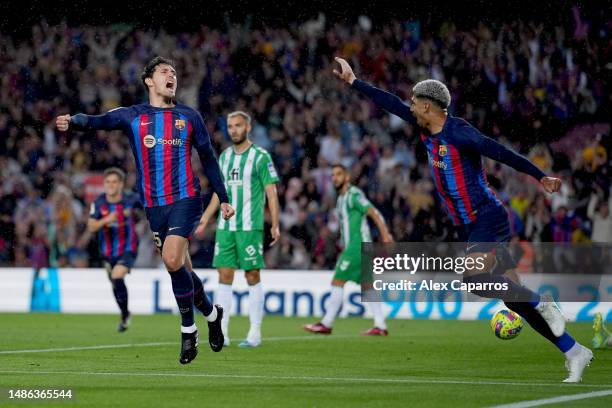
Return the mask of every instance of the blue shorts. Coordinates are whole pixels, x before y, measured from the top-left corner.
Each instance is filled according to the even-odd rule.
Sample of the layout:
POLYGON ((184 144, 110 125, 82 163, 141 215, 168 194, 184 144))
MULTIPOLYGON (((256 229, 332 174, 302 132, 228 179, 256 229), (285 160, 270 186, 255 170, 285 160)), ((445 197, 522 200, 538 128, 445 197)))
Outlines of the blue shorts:
POLYGON ((109 258, 103 258, 103 265, 109 274, 116 265, 122 265, 128 268, 128 273, 132 268, 135 262, 137 255, 135 252, 126 251, 120 256, 109 258))
POLYGON ((517 263, 509 250, 509 243, 511 234, 508 215, 504 207, 491 205, 479 210, 476 220, 469 224, 460 226, 459 231, 459 240, 466 243, 466 253, 485 253, 494 252, 498 263, 493 273, 503 273, 508 269, 512 269, 516 267, 517 263))
POLYGON ((153 234, 153 238, 156 246, 161 250, 164 242, 168 235, 176 235, 191 239, 192 234, 199 223, 203 210, 203 205, 200 197, 194 197, 181 200, 169 205, 152 207, 145 208, 146 216, 153 234))

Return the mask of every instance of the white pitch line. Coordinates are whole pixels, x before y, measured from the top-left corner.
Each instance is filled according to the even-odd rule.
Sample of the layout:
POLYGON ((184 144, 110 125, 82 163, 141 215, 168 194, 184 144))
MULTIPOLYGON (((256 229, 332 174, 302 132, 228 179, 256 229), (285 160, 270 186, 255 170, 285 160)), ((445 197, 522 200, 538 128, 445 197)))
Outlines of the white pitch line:
MULTIPOLYGON (((356 377, 329 377, 307 376, 285 376, 263 375, 219 374, 193 373, 153 373, 131 372, 100 372, 58 371, 12 370, 0 370, 0 374, 26 374, 55 375, 60 374, 64 375, 89 376, 108 376, 115 377, 119 376, 160 377, 179 377, 208 378, 251 379, 289 381, 293 380, 302 381, 313 381, 317 382, 326 381, 349 382, 371 382, 405 384, 440 384, 471 385, 501 385, 535 387, 560 387, 567 388, 571 387, 588 388, 611 388, 612 384, 575 384, 553 383, 516 382, 500 381, 480 381, 458 380, 443 380, 423 377, 403 378, 378 378, 356 377)), ((612 390, 607 390, 605 392, 612 392, 612 390)))
MULTIPOLYGON (((57 348, 36 349, 8 350, 0 351, 0 355, 20 354, 31 353, 62 352, 74 351, 93 350, 115 349, 126 348, 147 347, 151 347, 173 345, 180 344, 177 342, 152 342, 148 343, 140 343, 118 344, 106 345, 80 346, 57 348)), ((337 338, 360 338, 363 336, 349 335, 320 336, 314 335, 310 335, 307 336, 270 337, 262 339, 265 341, 289 341, 312 340, 327 340, 337 338)), ((397 337, 406 337, 404 336, 394 336, 397 337)))
POLYGON ((612 390, 603 390, 601 391, 597 391, 585 393, 555 397, 548 398, 507 404, 501 405, 496 406, 491 408, 523 408, 536 407, 550 404, 567 402, 572 401, 608 396, 612 395, 612 390))
POLYGON ((140 343, 122 344, 106 345, 84 346, 80 346, 59 348, 37 349, 12 350, 0 351, 0 354, 6 355, 9 354, 42 353, 51 352, 82 351, 83 350, 93 350, 114 349, 125 348, 142 347, 146 347, 163 346, 178 343, 162 342, 155 342, 153 343, 140 343))

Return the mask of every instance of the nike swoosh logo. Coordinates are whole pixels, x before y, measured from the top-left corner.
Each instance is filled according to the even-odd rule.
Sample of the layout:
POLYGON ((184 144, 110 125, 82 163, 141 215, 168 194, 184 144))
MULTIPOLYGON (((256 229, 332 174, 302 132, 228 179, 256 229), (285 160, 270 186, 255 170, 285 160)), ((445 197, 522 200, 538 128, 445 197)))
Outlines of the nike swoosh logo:
POLYGON ((167 230, 170 231, 181 228, 182 227, 172 227, 167 230))
POLYGON ((141 122, 140 124, 141 126, 145 126, 150 124, 153 122, 148 122, 144 123, 146 122, 141 122))

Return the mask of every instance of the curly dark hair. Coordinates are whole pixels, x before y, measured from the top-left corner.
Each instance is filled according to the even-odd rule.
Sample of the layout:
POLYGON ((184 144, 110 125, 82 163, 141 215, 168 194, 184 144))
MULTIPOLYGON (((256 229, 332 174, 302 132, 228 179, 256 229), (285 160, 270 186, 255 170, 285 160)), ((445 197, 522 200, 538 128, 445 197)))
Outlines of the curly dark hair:
POLYGON ((156 66, 162 64, 166 64, 171 66, 175 68, 174 62, 166 57, 156 56, 146 64, 141 75, 141 80, 146 90, 149 90, 145 82, 145 78, 151 78, 155 70, 156 66))

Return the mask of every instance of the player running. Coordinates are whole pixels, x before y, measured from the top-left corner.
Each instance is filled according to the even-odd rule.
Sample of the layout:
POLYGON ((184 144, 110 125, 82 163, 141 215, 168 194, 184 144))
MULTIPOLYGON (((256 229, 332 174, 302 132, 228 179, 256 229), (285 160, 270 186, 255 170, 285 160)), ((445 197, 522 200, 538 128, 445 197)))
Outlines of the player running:
MULTIPOLYGON (((264 309, 264 296, 259 271, 264 268, 263 247, 264 209, 267 197, 272 223, 271 227, 272 245, 276 243, 280 237, 279 220, 279 204, 276 185, 279 179, 270 155, 267 151, 253 144, 248 137, 251 130, 251 118, 246 112, 236 111, 227 115, 228 131, 233 145, 224 150, 220 157, 221 168, 232 207, 236 209, 236 216, 228 221, 220 216, 218 221, 213 266, 218 269, 219 277, 218 302, 226 312, 223 317, 222 326, 226 345, 230 344, 228 329, 233 294, 232 287, 235 269, 243 269, 249 288, 249 312, 250 328, 245 340, 239 343, 239 347, 250 348, 259 346, 262 340, 261 326, 264 309)), ((219 207, 219 198, 214 195, 204 213, 196 230, 196 235, 202 235, 206 226, 219 207)))
POLYGON ((194 303, 207 319, 209 328, 209 343, 213 351, 222 351, 223 337, 220 324, 224 310, 217 305, 213 306, 203 288, 201 280, 192 270, 188 257, 188 243, 202 213, 199 179, 195 176, 191 164, 192 147, 196 147, 206 176, 220 199, 223 217, 228 219, 235 213, 228 203, 227 193, 223 184, 219 167, 208 133, 201 115, 194 109, 176 102, 177 77, 173 62, 161 57, 155 57, 145 66, 141 78, 149 97, 149 103, 117 108, 102 115, 62 115, 57 117, 56 124, 60 131, 66 131, 70 127, 80 130, 120 130, 127 133, 138 172, 138 185, 142 203, 153 234, 153 238, 171 278, 173 290, 181 317, 181 350, 179 362, 185 364, 191 362, 198 354, 198 334, 194 319, 194 303))
POLYGON ((525 318, 533 328, 550 341, 566 356, 566 366, 570 374, 563 382, 580 382, 583 371, 593 358, 593 352, 575 341, 565 330, 565 318, 550 297, 543 297, 516 283, 507 276, 491 272, 498 260, 504 264, 505 246, 498 244, 510 241, 510 233, 508 217, 501 202, 497 198, 488 184, 482 164, 482 155, 491 158, 532 176, 550 193, 559 191, 561 183, 560 179, 547 176, 527 159, 484 135, 464 120, 446 113, 451 101, 450 93, 444 84, 435 80, 427 80, 417 83, 413 88, 412 104, 408 105, 396 96, 357 79, 350 66, 344 59, 336 58, 341 67, 340 71, 334 69, 334 74, 371 99, 376 105, 422 129, 421 139, 427 148, 430 166, 438 194, 454 224, 459 228, 461 240, 468 243, 467 252, 471 257, 486 257, 486 273, 480 271, 467 271, 463 277, 464 282, 508 284, 508 291, 473 291, 477 296, 502 299, 507 307, 525 318))
MULTIPOLYGON (((350 173, 342 164, 335 164, 332 169, 332 182, 338 194, 336 207, 344 248, 336 264, 330 296, 327 305, 325 314, 321 322, 305 325, 304 329, 312 333, 331 334, 334 321, 343 303, 343 289, 347 281, 352 281, 361 285, 361 242, 372 242, 367 216, 371 218, 380 231, 382 241, 390 244, 393 240, 382 216, 376 209, 361 190, 350 183, 350 173)), ((368 302, 374 317, 374 326, 361 334, 369 336, 387 336, 388 332, 383 311, 380 302, 368 302)))
POLYGON ((125 173, 116 167, 105 170, 104 175, 104 193, 91 203, 90 214, 87 225, 88 230, 93 233, 98 232, 98 242, 104 265, 111 283, 114 296, 121 313, 121 318, 118 327, 119 332, 127 331, 130 321, 130 313, 128 307, 128 294, 124 279, 131 269, 137 256, 138 244, 138 239, 135 229, 136 212, 143 208, 136 194, 124 192, 125 173))

